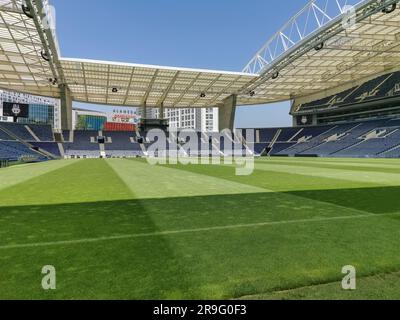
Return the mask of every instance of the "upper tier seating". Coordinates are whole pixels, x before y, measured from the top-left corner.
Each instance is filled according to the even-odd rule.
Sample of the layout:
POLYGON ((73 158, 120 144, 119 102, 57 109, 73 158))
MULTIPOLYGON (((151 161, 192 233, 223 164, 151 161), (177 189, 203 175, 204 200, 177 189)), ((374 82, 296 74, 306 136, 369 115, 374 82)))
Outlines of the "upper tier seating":
POLYGON ((399 96, 400 92, 397 90, 397 86, 400 81, 400 72, 396 72, 380 76, 359 86, 358 86, 328 97, 299 106, 299 111, 306 111, 316 109, 325 109, 333 106, 338 107, 355 105, 361 103, 390 97, 399 96))

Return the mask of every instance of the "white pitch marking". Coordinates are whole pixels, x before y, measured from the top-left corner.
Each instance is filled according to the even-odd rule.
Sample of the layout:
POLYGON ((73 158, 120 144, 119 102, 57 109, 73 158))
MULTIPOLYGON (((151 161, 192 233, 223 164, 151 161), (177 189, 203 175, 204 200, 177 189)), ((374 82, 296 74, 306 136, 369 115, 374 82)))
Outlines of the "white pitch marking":
POLYGON ((380 214, 376 215, 372 214, 356 215, 326 218, 308 219, 303 219, 288 221, 281 221, 247 224, 232 225, 211 227, 194 229, 187 229, 171 231, 164 231, 149 233, 145 233, 114 236, 93 238, 48 242, 25 244, 17 244, 0 246, 0 250, 29 248, 53 246, 71 245, 109 241, 116 240, 134 239, 137 238, 176 235, 188 233, 193 233, 213 231, 228 230, 250 228, 268 226, 314 222, 321 222, 334 221, 358 219, 388 216, 399 215, 400 213, 392 213, 388 214, 380 214))

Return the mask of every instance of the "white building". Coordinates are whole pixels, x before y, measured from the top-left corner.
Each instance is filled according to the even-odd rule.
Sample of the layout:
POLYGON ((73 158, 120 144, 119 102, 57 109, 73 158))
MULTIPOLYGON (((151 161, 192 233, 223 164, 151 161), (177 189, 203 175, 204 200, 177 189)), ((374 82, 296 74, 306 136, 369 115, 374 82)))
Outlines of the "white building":
MULTIPOLYGON (((61 104, 59 99, 57 99, 46 97, 36 96, 28 94, 15 92, 11 91, 0 90, 0 116, 4 115, 3 114, 3 102, 19 103, 24 104, 29 104, 48 105, 54 107, 54 129, 61 129, 61 104)), ((10 119, 2 117, 2 120, 7 121, 10 119)))
POLYGON ((108 120, 108 122, 121 123, 126 123, 135 124, 135 125, 139 123, 141 118, 140 112, 138 108, 126 107, 114 107, 112 111, 113 112, 109 111, 106 112, 108 120))
MULTIPOLYGON (((193 129, 198 131, 207 132, 219 132, 218 108, 189 108, 187 109, 166 109, 164 112, 164 119, 169 119, 169 128, 184 129, 193 129)), ((157 109, 155 113, 156 118, 159 118, 159 112, 157 109)))

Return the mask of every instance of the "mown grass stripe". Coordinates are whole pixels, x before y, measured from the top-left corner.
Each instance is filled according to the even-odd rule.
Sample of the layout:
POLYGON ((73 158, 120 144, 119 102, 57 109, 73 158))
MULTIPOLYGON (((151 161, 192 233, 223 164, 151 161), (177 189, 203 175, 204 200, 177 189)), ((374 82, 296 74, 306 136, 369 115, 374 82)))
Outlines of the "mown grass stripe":
POLYGON ((155 166, 143 161, 130 160, 124 159, 110 159, 106 161, 115 172, 125 183, 136 196, 140 199, 173 198, 210 195, 244 194, 249 193, 263 193, 272 191, 266 189, 233 181, 229 181, 225 179, 204 174, 182 170, 177 167, 155 166))
POLYGON ((69 161, 61 160, 51 161, 35 164, 18 165, 7 168, 0 169, 0 190, 3 190, 7 188, 26 183, 31 180, 37 178, 41 176, 70 166, 80 161, 80 160, 69 161))
POLYGON ((61 161, 61 166, 54 170, 47 171, 38 176, 32 178, 17 185, 13 185, 3 190, 0 194, 0 207, 22 206, 33 205, 56 204, 94 202, 99 201, 129 199, 133 198, 131 191, 123 184, 113 170, 106 164, 104 160, 92 159, 93 160, 61 161))
POLYGON ((364 206, 361 208, 356 198, 354 203, 350 204, 346 201, 333 201, 323 190, 331 190, 331 192, 336 194, 342 190, 341 196, 349 196, 348 191, 353 193, 362 190, 371 190, 371 192, 376 190, 377 185, 370 182, 368 183, 355 182, 350 180, 342 180, 331 178, 327 178, 301 175, 292 173, 258 170, 257 164, 253 174, 249 176, 235 176, 233 165, 208 166, 192 165, 190 166, 176 165, 163 166, 170 169, 194 172, 204 175, 216 177, 230 181, 237 181, 243 184, 252 185, 263 188, 269 192, 276 194, 278 199, 280 195, 291 198, 293 203, 304 203, 304 201, 311 201, 312 205, 316 207, 325 206, 327 210, 332 207, 341 212, 347 212, 350 214, 356 214, 375 213, 364 206), (287 190, 276 188, 282 186, 283 182, 293 187, 287 190), (305 188, 303 193, 302 189, 298 188, 297 184, 304 188, 306 180, 312 188, 305 188), (315 186, 318 186, 321 190, 315 189, 315 186))
POLYGON ((285 165, 288 165, 297 167, 301 166, 302 167, 322 168, 344 170, 356 171, 360 171, 390 173, 396 173, 400 174, 400 167, 397 165, 373 164, 367 164, 359 162, 355 162, 351 163, 347 162, 335 162, 321 161, 317 161, 309 162, 311 161, 291 160, 287 160, 281 159, 277 160, 272 158, 270 159, 256 159, 256 163, 259 164, 285 165))
POLYGON ((280 172, 301 175, 318 177, 332 179, 337 179, 365 183, 374 183, 378 185, 382 185, 395 186, 400 185, 400 174, 392 173, 385 173, 369 171, 341 170, 343 169, 320 168, 305 166, 295 166, 269 163, 267 164, 257 164, 257 170, 280 172))

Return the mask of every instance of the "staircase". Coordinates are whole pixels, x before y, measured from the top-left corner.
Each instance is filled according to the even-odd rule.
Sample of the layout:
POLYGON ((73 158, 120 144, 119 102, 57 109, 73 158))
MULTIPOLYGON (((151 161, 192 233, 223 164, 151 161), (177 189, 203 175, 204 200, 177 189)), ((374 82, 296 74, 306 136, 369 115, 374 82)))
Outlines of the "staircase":
POLYGON ((25 128, 31 135, 35 140, 35 141, 40 142, 40 140, 28 125, 23 126, 25 127, 25 128))
POLYGON ((282 132, 282 129, 279 129, 275 135, 269 146, 270 151, 268 152, 268 156, 270 156, 273 149, 274 144, 277 142, 279 137, 282 132))
MULTIPOLYGON (((300 142, 303 143, 310 143, 314 140, 319 139, 320 137, 325 135, 337 128, 339 127, 335 126, 317 136, 314 137, 310 140, 306 142, 300 142)), ((300 153, 305 152, 312 149, 320 146, 324 144, 325 144, 324 140, 323 142, 317 145, 311 146, 308 148, 307 148, 300 152, 300 153)), ((289 151, 293 148, 294 148, 300 144, 298 143, 286 149, 285 150, 285 151, 289 151)))
POLYGON ((62 143, 57 143, 61 157, 64 158, 65 156, 65 151, 62 143))
POLYGON ((288 140, 288 142, 293 142, 294 139, 300 135, 300 133, 304 131, 304 128, 303 128, 299 130, 293 137, 288 140))
POLYGON ((141 149, 144 155, 147 156, 148 156, 148 153, 146 149, 144 144, 140 144, 141 149))
POLYGON ((392 147, 389 149, 377 154, 377 155, 381 156, 379 155, 383 155, 390 152, 400 149, 400 144, 399 144, 396 146, 392 147))
POLYGON ((73 143, 74 141, 74 131, 72 130, 70 130, 69 135, 70 135, 69 140, 69 142, 73 143))

